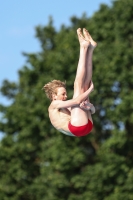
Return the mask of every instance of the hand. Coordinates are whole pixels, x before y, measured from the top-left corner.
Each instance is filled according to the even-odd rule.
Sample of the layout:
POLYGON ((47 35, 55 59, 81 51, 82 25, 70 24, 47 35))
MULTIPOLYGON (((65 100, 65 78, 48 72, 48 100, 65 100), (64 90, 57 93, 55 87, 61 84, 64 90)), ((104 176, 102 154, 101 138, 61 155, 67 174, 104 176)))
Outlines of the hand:
POLYGON ((82 108, 84 110, 89 110, 91 113, 92 114, 96 113, 95 112, 95 107, 92 105, 94 104, 92 104, 87 100, 86 100, 81 103, 80 104, 80 108, 82 108))
POLYGON ((91 103, 87 100, 84 101, 80 103, 80 107, 85 110, 91 110, 91 103))

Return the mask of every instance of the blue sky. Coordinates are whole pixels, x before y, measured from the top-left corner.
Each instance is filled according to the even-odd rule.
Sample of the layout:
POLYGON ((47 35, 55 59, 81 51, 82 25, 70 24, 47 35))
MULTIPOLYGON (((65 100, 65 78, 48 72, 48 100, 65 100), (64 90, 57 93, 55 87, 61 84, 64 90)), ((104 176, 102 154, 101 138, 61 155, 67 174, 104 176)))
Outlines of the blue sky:
MULTIPOLYGON (((25 57, 23 57, 22 52, 30 53, 40 51, 40 45, 38 41, 35 37, 35 27, 39 25, 43 25, 43 26, 47 25, 49 16, 53 16, 54 26, 55 28, 59 29, 62 24, 69 25, 70 23, 70 18, 73 16, 81 17, 85 11, 88 17, 92 16, 94 12, 98 10, 101 3, 109 5, 111 4, 111 0, 65 0, 67 1, 59 0, 28 0, 11 0, 7 1, 0 0, 0 31, 1 29, 0 36, 0 86, 4 79, 8 79, 10 81, 18 81, 18 75, 17 71, 22 68, 25 63, 25 57)), ((7 99, 3 98, 0 94, 0 103, 4 104, 6 105, 10 103, 7 99)))

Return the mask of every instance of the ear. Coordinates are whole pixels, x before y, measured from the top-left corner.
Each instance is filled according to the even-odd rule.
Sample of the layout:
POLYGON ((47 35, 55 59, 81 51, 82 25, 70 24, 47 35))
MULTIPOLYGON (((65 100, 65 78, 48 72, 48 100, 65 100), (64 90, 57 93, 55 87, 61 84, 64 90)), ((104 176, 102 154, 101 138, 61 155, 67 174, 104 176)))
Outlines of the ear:
POLYGON ((56 100, 57 99, 57 95, 55 94, 53 94, 52 97, 53 100, 56 100))

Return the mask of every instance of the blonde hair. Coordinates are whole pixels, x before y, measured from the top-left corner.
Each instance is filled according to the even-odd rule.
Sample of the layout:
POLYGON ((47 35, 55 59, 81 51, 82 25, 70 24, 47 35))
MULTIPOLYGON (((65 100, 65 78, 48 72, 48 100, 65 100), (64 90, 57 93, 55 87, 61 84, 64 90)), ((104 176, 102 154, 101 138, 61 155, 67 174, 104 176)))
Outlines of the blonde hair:
POLYGON ((53 99, 52 100, 52 95, 57 93, 57 88, 62 87, 66 88, 66 82, 63 82, 59 80, 51 80, 53 81, 49 82, 42 87, 44 88, 42 88, 45 92, 47 97, 52 101, 53 99))

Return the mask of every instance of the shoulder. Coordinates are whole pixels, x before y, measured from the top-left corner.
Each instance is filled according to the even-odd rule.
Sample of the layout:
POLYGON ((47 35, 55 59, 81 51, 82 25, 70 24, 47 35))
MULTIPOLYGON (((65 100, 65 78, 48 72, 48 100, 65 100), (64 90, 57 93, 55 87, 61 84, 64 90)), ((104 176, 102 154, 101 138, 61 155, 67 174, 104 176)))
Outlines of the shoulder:
POLYGON ((58 109, 59 104, 60 106, 61 101, 59 100, 53 100, 50 105, 49 108, 50 109, 58 109))

